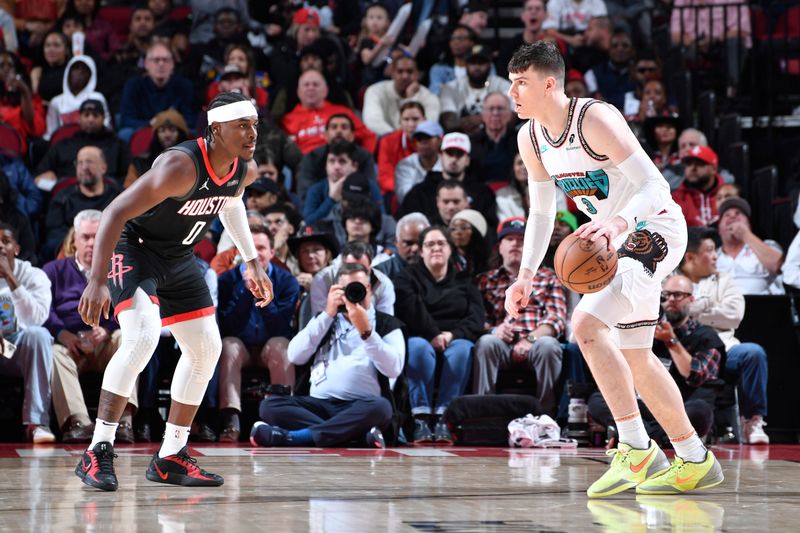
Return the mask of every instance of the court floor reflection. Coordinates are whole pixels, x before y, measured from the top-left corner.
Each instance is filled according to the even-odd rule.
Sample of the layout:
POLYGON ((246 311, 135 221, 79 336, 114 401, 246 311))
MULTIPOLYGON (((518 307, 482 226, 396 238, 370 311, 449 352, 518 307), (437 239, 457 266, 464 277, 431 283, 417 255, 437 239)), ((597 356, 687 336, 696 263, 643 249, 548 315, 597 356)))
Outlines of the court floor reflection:
POLYGON ((211 446, 194 449, 204 468, 225 475, 225 484, 218 488, 181 488, 146 482, 144 474, 153 446, 119 447, 116 463, 121 489, 115 493, 104 493, 85 488, 72 473, 81 449, 74 447, 33 448, 21 446, 0 446, 0 530, 41 532, 82 531, 137 531, 178 532, 219 530, 228 533, 240 531, 378 532, 567 531, 795 531, 800 514, 800 447, 771 447, 755 455, 743 447, 717 448, 727 479, 721 486, 695 495, 648 497, 625 493, 606 499, 589 501, 584 494, 587 485, 604 471, 606 458, 602 450, 570 450, 552 451, 463 448, 372 450, 258 450, 237 446, 211 446))

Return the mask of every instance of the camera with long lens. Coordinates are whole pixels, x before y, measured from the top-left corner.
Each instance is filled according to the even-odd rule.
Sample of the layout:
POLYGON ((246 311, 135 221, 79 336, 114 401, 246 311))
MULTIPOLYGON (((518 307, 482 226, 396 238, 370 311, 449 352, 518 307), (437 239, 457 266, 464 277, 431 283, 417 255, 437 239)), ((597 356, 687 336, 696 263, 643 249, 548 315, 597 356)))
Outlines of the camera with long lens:
MULTIPOLYGON (((354 281, 346 285, 344 289, 344 295, 346 299, 352 303, 357 304, 361 303, 366 296, 367 292, 366 286, 360 282, 354 281)), ((342 313, 346 312, 346 306, 342 305, 337 310, 342 313)))

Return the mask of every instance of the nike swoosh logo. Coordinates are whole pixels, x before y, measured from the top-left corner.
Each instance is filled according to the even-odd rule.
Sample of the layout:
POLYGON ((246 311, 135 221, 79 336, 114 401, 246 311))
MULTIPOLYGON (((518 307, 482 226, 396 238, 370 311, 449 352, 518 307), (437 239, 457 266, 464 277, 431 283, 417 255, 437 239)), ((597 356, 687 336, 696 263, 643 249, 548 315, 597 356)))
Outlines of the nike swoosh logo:
POLYGON ((630 469, 633 473, 637 473, 641 471, 652 456, 655 452, 655 450, 652 450, 645 458, 639 463, 635 465, 633 464, 630 465, 630 469))
POLYGON ((157 473, 161 479, 166 481, 168 476, 168 473, 162 473, 157 464, 155 464, 155 468, 157 472, 157 473))
POLYGON ((86 462, 84 457, 84 459, 82 463, 82 465, 84 472, 88 472, 92 466, 91 459, 88 464, 86 462))
POLYGON ((679 484, 683 484, 694 479, 695 475, 693 474, 684 478, 678 477, 676 475, 676 483, 679 484))

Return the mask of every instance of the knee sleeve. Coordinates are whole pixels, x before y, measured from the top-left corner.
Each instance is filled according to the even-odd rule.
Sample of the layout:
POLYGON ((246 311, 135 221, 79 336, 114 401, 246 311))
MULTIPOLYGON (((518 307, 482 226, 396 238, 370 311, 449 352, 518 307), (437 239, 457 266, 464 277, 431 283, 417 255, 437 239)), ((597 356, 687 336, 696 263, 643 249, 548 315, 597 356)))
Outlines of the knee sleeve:
POLYGON ((222 350, 222 342, 214 315, 196 319, 171 325, 170 329, 177 341, 182 353, 174 374, 171 389, 171 395, 173 400, 189 405, 200 405, 207 386, 213 374, 222 350))
POLYGON ((119 347, 109 362, 105 370, 102 388, 107 391, 120 396, 129 397, 132 391, 138 376, 148 363, 158 344, 161 328, 161 320, 158 306, 151 301, 144 291, 138 288, 133 297, 133 303, 131 307, 119 313, 118 320, 120 324, 121 338, 119 347))

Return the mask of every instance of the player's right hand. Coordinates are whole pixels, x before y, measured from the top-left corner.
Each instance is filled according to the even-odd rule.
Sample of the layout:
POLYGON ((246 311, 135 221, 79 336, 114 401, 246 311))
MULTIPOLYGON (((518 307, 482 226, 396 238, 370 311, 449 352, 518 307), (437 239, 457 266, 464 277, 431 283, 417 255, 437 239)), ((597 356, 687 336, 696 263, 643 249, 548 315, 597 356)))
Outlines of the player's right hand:
POLYGON ((78 307, 78 311, 84 323, 93 327, 99 325, 101 315, 108 320, 111 301, 110 294, 107 285, 104 283, 94 281, 90 279, 81 297, 78 307))
POLYGON ((512 318, 517 319, 520 315, 520 310, 527 306, 529 301, 529 296, 532 289, 532 279, 518 279, 506 290, 505 297, 505 302, 504 306, 506 311, 512 318))

